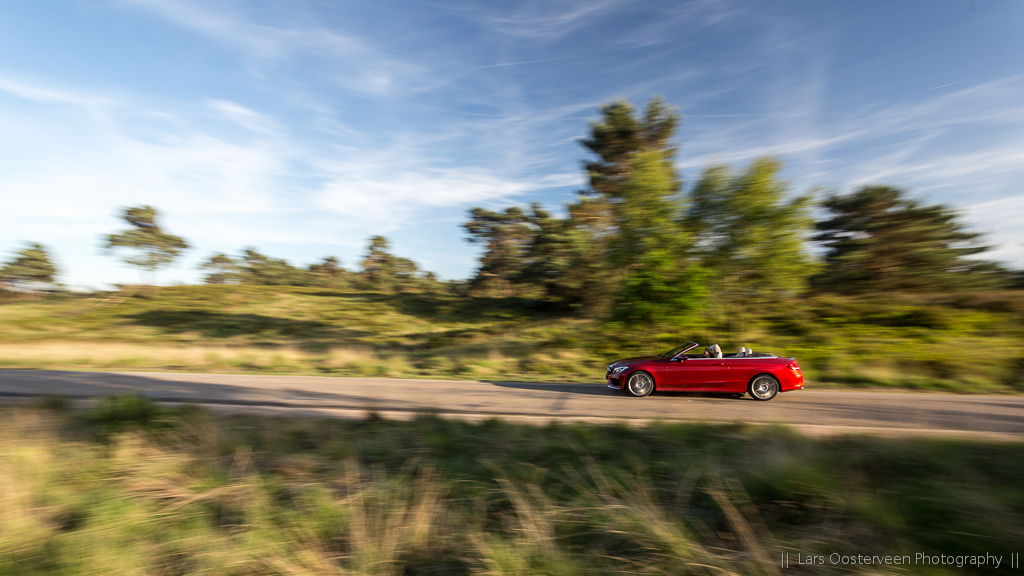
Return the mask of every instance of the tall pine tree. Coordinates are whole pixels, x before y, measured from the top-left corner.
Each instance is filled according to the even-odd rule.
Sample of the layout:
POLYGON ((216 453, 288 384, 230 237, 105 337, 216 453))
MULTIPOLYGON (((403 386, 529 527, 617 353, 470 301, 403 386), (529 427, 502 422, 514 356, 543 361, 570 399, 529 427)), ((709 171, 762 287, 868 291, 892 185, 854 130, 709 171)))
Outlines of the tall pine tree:
POLYGON ((825 289, 846 292, 922 291, 931 292, 987 286, 1002 279, 1003 273, 993 263, 967 258, 985 251, 989 248, 979 243, 980 234, 966 231, 956 212, 943 205, 926 205, 905 196, 904 190, 887 186, 866 186, 849 195, 831 195, 823 203, 830 217, 817 223, 818 234, 813 238, 826 248, 825 268, 815 280, 817 285, 825 289))

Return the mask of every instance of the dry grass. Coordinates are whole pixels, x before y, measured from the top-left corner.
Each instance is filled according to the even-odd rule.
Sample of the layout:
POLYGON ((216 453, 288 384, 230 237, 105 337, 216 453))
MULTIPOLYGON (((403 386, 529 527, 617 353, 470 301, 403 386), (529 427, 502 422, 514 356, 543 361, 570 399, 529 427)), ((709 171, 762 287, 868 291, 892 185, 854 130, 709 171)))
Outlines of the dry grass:
POLYGON ((630 488, 598 476, 598 490, 584 488, 578 497, 560 503, 538 483, 512 479, 496 468, 501 500, 511 503, 507 510, 457 493, 432 465, 414 458, 396 475, 349 458, 335 465, 313 456, 275 458, 270 466, 260 466, 248 445, 229 447, 215 425, 201 419, 157 440, 139 431, 128 431, 110 438, 105 445, 60 437, 64 423, 49 414, 30 410, 8 420, 0 433, 0 507, 0 573, 41 574, 229 574, 340 575, 461 574, 522 575, 545 574, 706 574, 756 571, 758 564, 741 553, 722 554, 700 544, 679 519, 670 518, 642 482, 630 488), (635 551, 627 558, 609 557, 597 550, 583 550, 567 541, 566 533, 581 531, 603 533, 635 551))
POLYGON ((187 345, 161 345, 109 342, 54 342, 0 343, 0 367, 38 369, 116 369, 183 370, 223 372, 252 371, 281 371, 318 373, 351 370, 358 371, 366 366, 377 366, 384 362, 375 352, 363 349, 336 349, 326 353, 312 353, 293 348, 281 347, 187 345))
POLYGON ((170 344, 164 345, 112 342, 66 341, 0 343, 0 369, 14 369, 179 371, 221 373, 281 373, 350 376, 411 377, 415 378, 492 377, 515 375, 520 378, 532 371, 536 378, 565 379, 565 375, 580 374, 570 379, 593 380, 590 367, 584 365, 578 352, 558 352, 543 354, 524 361, 491 348, 475 351, 413 359, 409 355, 395 352, 383 353, 365 347, 335 348, 316 353, 293 347, 233 346, 170 344))
MULTIPOLYGON (((408 422, 382 420, 348 421, 241 417, 218 419, 198 409, 163 410, 141 399, 121 396, 79 413, 23 408, 0 412, 0 574, 147 574, 572 575, 763 574, 777 576, 780 552, 892 554, 910 551, 1006 553, 1024 536, 1019 484, 1021 446, 871 439, 810 440, 779 429, 748 429, 738 426, 656 425, 642 429, 580 425, 540 428, 494 421, 472 424, 424 416, 408 422)), ((848 573, 850 566, 794 567, 793 572, 848 573)), ((859 566, 880 573, 897 572, 890 566, 859 566)), ((934 574, 954 573, 920 566, 909 569, 934 574)))

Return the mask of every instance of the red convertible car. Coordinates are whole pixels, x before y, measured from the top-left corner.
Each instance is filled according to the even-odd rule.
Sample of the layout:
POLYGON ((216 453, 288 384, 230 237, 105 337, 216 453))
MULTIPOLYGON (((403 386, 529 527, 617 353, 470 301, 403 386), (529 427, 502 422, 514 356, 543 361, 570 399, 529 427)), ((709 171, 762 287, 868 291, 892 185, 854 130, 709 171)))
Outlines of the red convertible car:
POLYGON ((626 359, 614 362, 608 366, 606 375, 608 387, 627 391, 631 396, 641 397, 646 396, 657 390, 672 391, 714 392, 741 395, 746 392, 755 400, 768 401, 781 392, 803 389, 804 377, 795 358, 781 358, 771 354, 756 353, 744 347, 734 354, 723 354, 718 344, 712 345, 702 354, 686 354, 700 345, 693 341, 658 355, 626 359))

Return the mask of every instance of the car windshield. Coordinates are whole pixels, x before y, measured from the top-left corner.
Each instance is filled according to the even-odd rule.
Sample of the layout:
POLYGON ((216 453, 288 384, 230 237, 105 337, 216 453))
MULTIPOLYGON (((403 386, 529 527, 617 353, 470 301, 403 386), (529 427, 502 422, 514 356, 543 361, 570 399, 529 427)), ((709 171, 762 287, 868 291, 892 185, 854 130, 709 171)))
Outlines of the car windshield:
POLYGON ((684 344, 671 349, 658 355, 660 357, 666 358, 670 358, 674 357, 679 354, 695 347, 699 346, 699 344, 694 342, 688 342, 684 344))

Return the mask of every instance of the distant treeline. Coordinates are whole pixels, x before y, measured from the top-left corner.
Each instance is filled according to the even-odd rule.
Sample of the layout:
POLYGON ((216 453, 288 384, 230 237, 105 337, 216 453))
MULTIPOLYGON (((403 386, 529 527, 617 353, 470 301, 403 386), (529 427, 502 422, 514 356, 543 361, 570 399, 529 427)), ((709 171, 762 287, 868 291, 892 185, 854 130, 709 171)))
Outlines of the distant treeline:
MULTIPOLYGON (((813 291, 857 294, 1022 288, 1024 275, 978 257, 987 250, 978 233, 967 230, 955 210, 943 205, 926 205, 908 196, 905 190, 883 185, 866 186, 847 194, 795 195, 780 175, 782 163, 763 157, 738 170, 722 165, 708 167, 694 184, 685 188, 673 162, 677 150, 672 143, 681 118, 661 100, 652 99, 640 115, 628 102, 606 104, 580 144, 592 155, 583 163, 589 183, 562 217, 552 216, 538 204, 495 211, 473 207, 464 226, 470 242, 483 246, 479 269, 471 280, 442 283, 411 260, 391 254, 386 237, 373 236, 358 270, 347 270, 335 256, 302 268, 247 247, 237 257, 217 253, 202 264, 206 283, 343 287, 393 292, 453 290, 472 295, 521 298, 559 310, 608 319, 614 323, 674 324, 715 309, 733 315, 751 304, 796 297, 813 291)), ((160 229, 156 208, 143 206, 123 210, 129 229, 103 237, 106 250, 129 249, 124 262, 151 273, 172 262, 189 246, 185 240, 160 229)), ((0 282, 19 291, 50 289, 58 272, 44 246, 30 243, 0 269, 0 282)))
POLYGON ((243 250, 239 257, 233 258, 225 254, 216 254, 200 266, 208 272, 204 281, 209 284, 236 284, 316 286, 339 288, 355 288, 388 291, 405 291, 409 290, 428 291, 441 289, 445 286, 438 281, 432 272, 421 271, 411 259, 395 256, 390 252, 387 239, 382 236, 372 236, 370 240, 366 257, 361 263, 361 272, 356 272, 345 269, 336 257, 325 257, 322 262, 311 264, 305 268, 296 267, 282 259, 271 258, 250 248, 243 250))

